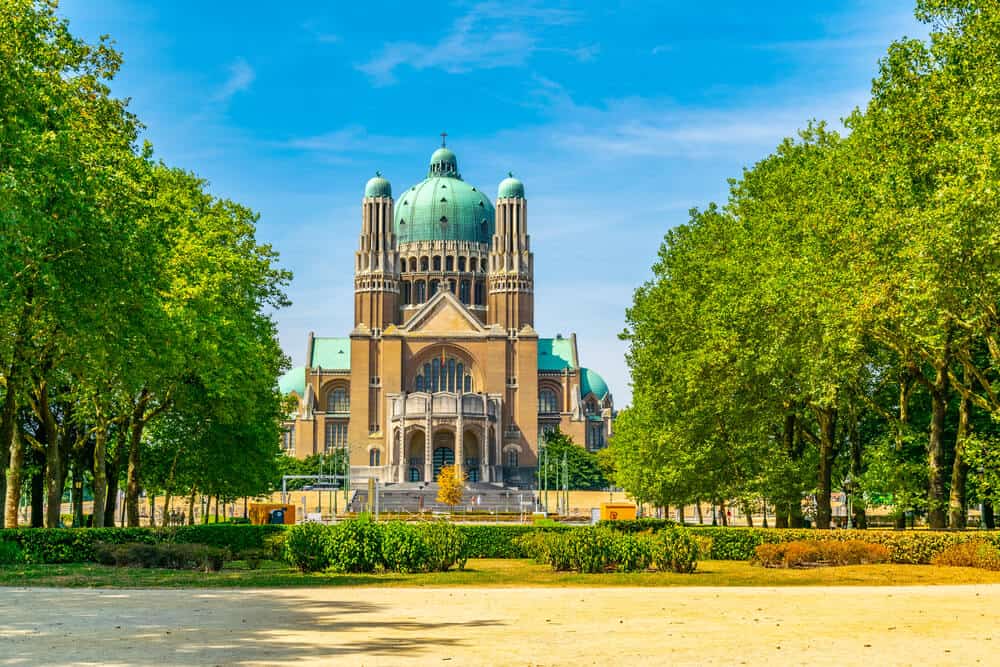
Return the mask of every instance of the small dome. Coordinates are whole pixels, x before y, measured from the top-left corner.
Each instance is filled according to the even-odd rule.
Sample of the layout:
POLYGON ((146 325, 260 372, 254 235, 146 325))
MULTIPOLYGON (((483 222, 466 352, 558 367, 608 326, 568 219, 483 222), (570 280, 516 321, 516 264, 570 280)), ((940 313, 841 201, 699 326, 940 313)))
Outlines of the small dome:
POLYGON ((294 393, 301 397, 305 394, 306 378, 305 367, 295 367, 287 372, 279 378, 278 382, 279 392, 283 395, 294 393))
POLYGON ((581 396, 585 397, 592 392, 598 400, 603 400, 609 392, 608 386, 602 377, 595 371, 588 368, 580 367, 581 392, 581 396))
POLYGON ((499 185, 498 192, 498 199, 509 198, 524 199, 524 185, 520 180, 514 177, 512 173, 508 173, 508 177, 503 180, 499 185))
POLYGON ((376 172, 376 176, 368 181, 365 188, 365 197, 392 197, 390 182, 382 176, 380 172, 376 172))
POLYGON ((458 175, 457 160, 456 156, 453 151, 443 146, 435 151, 431 156, 430 165, 428 176, 458 175))

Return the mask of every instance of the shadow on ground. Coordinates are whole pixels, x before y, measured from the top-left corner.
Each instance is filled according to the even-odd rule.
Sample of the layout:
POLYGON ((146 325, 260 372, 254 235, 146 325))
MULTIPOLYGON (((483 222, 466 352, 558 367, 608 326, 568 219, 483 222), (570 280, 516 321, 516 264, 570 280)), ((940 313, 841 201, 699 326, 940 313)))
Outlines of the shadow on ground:
POLYGON ((399 610, 367 601, 365 589, 329 589, 329 599, 319 600, 288 590, 96 590, 35 588, 3 590, 0 600, 0 664, 126 664, 130 665, 288 663, 309 659, 331 659, 354 655, 419 657, 422 653, 453 649, 459 665, 463 651, 463 628, 503 626, 504 620, 484 618, 453 623, 434 620, 435 593, 429 590, 426 607, 399 610))

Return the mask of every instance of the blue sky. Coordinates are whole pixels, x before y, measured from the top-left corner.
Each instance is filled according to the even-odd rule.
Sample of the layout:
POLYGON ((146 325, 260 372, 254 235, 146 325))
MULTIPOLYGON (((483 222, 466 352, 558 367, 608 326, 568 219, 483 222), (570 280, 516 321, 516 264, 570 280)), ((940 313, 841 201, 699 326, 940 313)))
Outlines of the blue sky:
POLYGON ((686 220, 688 208, 725 198, 727 182, 812 118, 837 121, 866 100, 879 58, 893 38, 924 35, 909 2, 525 2, 322 3, 65 0, 60 10, 76 33, 90 39, 110 33, 126 60, 113 92, 129 98, 160 158, 209 179, 213 193, 248 204, 260 212, 259 239, 272 244, 295 277, 289 293, 294 305, 278 314, 281 343, 296 364, 304 361, 307 334, 346 336, 352 325, 352 262, 360 225, 360 200, 365 182, 378 168, 398 192, 424 178, 429 156, 445 129, 464 177, 489 193, 510 169, 525 182, 536 265, 536 327, 542 335, 577 332, 583 364, 604 374, 620 408, 630 400, 624 344, 617 339, 634 288, 646 279, 665 230, 686 220))

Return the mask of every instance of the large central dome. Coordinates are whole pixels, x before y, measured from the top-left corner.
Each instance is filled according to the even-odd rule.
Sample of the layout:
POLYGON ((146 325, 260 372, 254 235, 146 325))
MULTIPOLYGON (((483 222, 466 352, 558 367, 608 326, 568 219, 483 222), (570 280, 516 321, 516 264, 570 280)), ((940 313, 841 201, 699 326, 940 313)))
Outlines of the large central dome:
POLYGON ((494 232, 495 223, 494 208, 489 198, 477 188, 463 181, 459 173, 455 154, 449 148, 441 147, 432 155, 427 179, 401 192, 395 203, 394 228, 398 243, 441 240, 467 241, 488 244, 494 232))

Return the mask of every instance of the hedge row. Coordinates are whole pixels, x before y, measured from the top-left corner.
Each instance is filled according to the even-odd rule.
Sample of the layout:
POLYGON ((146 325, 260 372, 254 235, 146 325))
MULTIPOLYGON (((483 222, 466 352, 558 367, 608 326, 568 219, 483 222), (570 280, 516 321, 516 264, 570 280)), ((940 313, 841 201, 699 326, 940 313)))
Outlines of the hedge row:
MULTIPOLYGON (((166 528, 17 529, 0 530, 0 542, 13 542, 19 545, 28 563, 92 562, 95 558, 94 546, 99 543, 197 543, 229 548, 234 554, 253 549, 266 549, 268 536, 285 533, 285 527, 217 524, 166 528)), ((686 529, 700 540, 703 554, 714 560, 751 560, 759 544, 807 540, 855 540, 884 545, 889 549, 893 563, 927 564, 937 554, 951 546, 971 539, 986 540, 1000 548, 1000 533, 865 530, 766 529, 762 528, 691 526, 686 529)), ((529 556, 515 538, 530 533, 575 530, 564 526, 490 525, 458 525, 464 539, 463 558, 523 558, 529 556)), ((654 532, 677 525, 670 521, 645 519, 634 521, 609 522, 606 526, 619 532, 654 532)))
POLYGON ((27 563, 42 564, 92 562, 96 560, 96 544, 157 543, 200 544, 229 549, 233 554, 248 550, 265 548, 267 536, 285 531, 282 526, 267 525, 257 526, 222 524, 201 525, 160 528, 114 528, 0 529, 0 542, 13 542, 19 546, 27 563))

